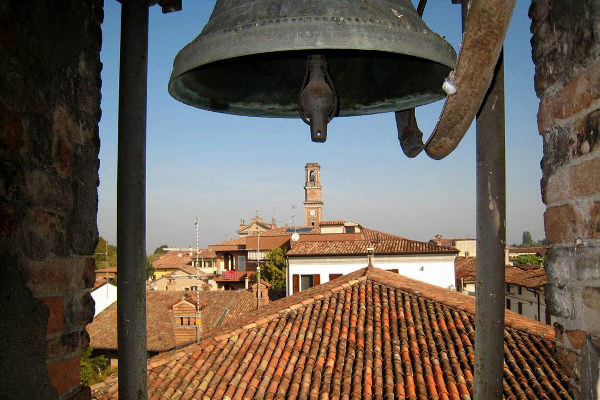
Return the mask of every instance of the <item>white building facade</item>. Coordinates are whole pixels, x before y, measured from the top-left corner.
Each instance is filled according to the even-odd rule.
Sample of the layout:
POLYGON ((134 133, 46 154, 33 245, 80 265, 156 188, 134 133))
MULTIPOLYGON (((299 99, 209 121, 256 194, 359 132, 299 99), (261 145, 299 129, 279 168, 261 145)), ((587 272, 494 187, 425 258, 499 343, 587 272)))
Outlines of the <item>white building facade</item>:
MULTIPOLYGON (((347 274, 367 266, 369 261, 367 255, 353 256, 343 256, 324 255, 320 256, 288 256, 287 281, 287 295, 293 295, 295 279, 300 287, 296 287, 300 292, 312 286, 325 283, 342 275, 347 274)), ((392 271, 408 277, 422 281, 448 289, 453 289, 455 281, 454 264, 455 254, 380 255, 375 254, 373 265, 378 268, 392 271)))
POLYGON ((95 310, 94 317, 96 316, 105 309, 117 300, 117 287, 109 282, 107 282, 92 290, 91 295, 95 302, 95 310))

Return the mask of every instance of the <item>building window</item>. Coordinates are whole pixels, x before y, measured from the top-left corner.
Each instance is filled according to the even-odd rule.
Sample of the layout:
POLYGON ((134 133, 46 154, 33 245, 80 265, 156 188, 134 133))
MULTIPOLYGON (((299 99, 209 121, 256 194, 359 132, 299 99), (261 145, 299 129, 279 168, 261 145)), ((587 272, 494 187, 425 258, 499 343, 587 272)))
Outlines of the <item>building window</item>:
POLYGON ((506 290, 505 288, 506 293, 510 293, 510 284, 506 284, 506 290))
POLYGON ((301 285, 300 290, 302 291, 314 286, 314 282, 313 275, 301 275, 301 277, 300 281, 301 285))
POLYGON ((345 232, 348 233, 355 233, 355 227, 353 226, 346 226, 345 228, 345 232))
POLYGON ((242 255, 240 256, 238 256, 238 270, 241 271, 245 271, 246 269, 246 257, 242 255))
POLYGON ((520 302, 518 302, 518 307, 517 312, 520 314, 524 313, 523 312, 522 307, 522 303, 520 302))
POLYGON ((522 293, 522 287, 520 286, 518 286, 518 294, 521 295, 522 293))
POLYGON ((303 291, 309 288, 314 286, 314 282, 313 275, 301 275, 300 280, 300 291, 303 291))
POLYGON ((510 299, 506 299, 506 309, 510 310, 511 308, 511 301, 510 299))

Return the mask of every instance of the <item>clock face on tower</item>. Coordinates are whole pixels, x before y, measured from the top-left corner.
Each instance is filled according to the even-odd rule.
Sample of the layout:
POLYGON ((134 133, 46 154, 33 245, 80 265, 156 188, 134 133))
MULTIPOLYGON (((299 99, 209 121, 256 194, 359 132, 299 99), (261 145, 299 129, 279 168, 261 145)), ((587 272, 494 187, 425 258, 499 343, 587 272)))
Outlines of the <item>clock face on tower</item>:
POLYGON ((316 211, 313 209, 312 210, 311 209, 309 213, 311 216, 315 216, 316 215, 316 211))

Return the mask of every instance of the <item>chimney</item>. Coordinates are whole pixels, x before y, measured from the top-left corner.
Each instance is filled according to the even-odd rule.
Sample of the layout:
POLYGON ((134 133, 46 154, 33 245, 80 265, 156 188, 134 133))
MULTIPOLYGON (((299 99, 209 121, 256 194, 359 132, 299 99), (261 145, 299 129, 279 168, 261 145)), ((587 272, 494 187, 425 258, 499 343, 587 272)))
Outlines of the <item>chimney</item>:
POLYGON ((268 289, 269 284, 262 280, 258 281, 252 285, 251 289, 253 294, 257 300, 257 308, 269 304, 268 289))
POLYGON ((249 288, 249 278, 247 274, 246 273, 245 280, 245 289, 248 290, 249 288))
POLYGON ((374 249, 373 247, 369 247, 367 248, 368 260, 368 267, 373 267, 374 265, 374 249))

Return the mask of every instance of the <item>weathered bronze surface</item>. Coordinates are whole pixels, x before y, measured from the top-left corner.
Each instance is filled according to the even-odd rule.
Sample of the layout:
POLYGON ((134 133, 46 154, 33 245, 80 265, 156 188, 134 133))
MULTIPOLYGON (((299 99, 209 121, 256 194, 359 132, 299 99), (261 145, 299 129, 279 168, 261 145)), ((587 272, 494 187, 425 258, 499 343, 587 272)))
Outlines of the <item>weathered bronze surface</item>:
POLYGON ((169 85, 171 95, 182 102, 199 108, 232 114, 274 117, 299 117, 298 108, 299 95, 305 75, 306 58, 310 54, 321 54, 326 57, 330 76, 339 100, 338 115, 344 116, 396 111, 432 102, 445 96, 441 89, 444 79, 455 65, 456 55, 451 46, 439 35, 429 30, 408 0, 218 0, 209 21, 199 36, 182 50, 176 58, 169 85))

